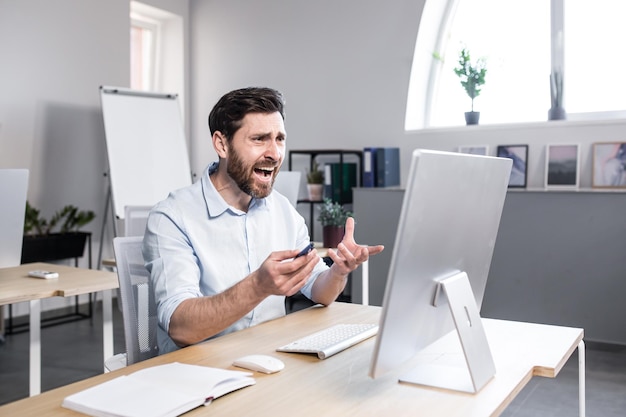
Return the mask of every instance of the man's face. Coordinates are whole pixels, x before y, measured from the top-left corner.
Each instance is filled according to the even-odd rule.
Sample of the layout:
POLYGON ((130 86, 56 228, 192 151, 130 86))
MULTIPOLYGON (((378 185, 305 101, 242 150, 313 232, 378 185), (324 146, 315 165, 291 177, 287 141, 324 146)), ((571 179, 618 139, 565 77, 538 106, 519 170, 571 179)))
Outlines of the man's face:
POLYGON ((241 127, 234 135, 229 147, 227 165, 227 172, 243 192, 255 198, 265 198, 271 193, 274 180, 284 159, 286 134, 283 120, 279 112, 269 114, 251 113, 245 116, 241 127))

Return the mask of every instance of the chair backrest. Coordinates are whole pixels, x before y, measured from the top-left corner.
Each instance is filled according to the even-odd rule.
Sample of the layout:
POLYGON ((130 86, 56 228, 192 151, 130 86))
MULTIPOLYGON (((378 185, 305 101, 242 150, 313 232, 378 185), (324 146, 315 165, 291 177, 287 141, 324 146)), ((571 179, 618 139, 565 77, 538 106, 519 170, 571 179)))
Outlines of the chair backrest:
POLYGON ((283 171, 281 170, 277 176, 274 183, 273 188, 278 191, 288 199, 294 207, 297 205, 298 196, 299 194, 302 173, 298 171, 283 171))
POLYGON ((128 365, 159 355, 156 338, 157 328, 157 318, 155 301, 149 274, 145 267, 141 249, 143 237, 138 235, 131 237, 117 237, 113 239, 114 252, 119 283, 127 358, 128 365))
POLYGON ((125 206, 124 231, 124 236, 144 236, 148 216, 152 206, 134 206, 125 206))
POLYGON ((0 169, 0 210, 0 267, 11 267, 20 265, 23 240, 24 221, 28 186, 28 177, 29 171, 26 169, 0 169))

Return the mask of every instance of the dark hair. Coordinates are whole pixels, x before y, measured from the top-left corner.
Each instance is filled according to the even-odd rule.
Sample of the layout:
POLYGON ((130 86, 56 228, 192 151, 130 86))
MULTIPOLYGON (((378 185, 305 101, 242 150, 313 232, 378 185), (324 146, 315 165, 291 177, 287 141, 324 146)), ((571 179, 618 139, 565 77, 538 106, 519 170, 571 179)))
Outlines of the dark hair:
POLYGON ((270 88, 256 87, 250 87, 231 91, 220 98, 211 111, 208 118, 208 122, 211 134, 219 130, 229 141, 241 126, 243 118, 249 113, 270 113, 279 112, 284 120, 284 100, 282 94, 278 91, 270 88))

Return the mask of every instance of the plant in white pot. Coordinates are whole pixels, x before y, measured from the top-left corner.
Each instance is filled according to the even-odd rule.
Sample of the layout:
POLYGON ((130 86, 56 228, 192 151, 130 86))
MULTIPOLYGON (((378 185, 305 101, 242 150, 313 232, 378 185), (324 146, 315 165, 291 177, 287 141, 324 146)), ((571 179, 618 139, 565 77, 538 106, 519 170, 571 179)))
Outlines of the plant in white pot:
POLYGON ((480 95, 482 85, 484 84, 487 71, 486 66, 486 59, 480 58, 472 64, 470 53, 467 48, 462 48, 459 54, 458 66, 454 70, 455 74, 459 77, 462 86, 471 100, 471 111, 465 113, 466 124, 471 125, 478 124, 480 112, 474 111, 474 99, 480 95))
POLYGON ((327 248, 336 248, 343 238, 345 231, 345 224, 348 217, 353 217, 353 213, 345 209, 345 207, 337 202, 333 202, 331 199, 325 198, 319 208, 319 214, 318 218, 323 228, 323 246, 327 248))
POLYGON ((319 170, 318 162, 313 162, 312 170, 307 173, 307 187, 309 196, 309 200, 314 201, 322 201, 324 179, 324 175, 323 171, 319 170))

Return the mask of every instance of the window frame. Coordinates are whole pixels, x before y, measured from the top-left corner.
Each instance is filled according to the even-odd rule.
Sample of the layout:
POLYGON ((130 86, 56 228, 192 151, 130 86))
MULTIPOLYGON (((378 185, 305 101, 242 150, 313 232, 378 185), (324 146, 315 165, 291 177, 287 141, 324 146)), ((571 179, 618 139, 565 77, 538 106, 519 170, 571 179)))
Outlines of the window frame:
MULTIPOLYGON (((141 14, 133 11, 131 14, 131 28, 137 27, 145 31, 149 31, 152 35, 152 42, 147 52, 148 60, 144 60, 143 54, 147 53, 143 48, 142 51, 142 62, 148 65, 148 76, 149 80, 147 86, 142 85, 140 89, 144 90, 153 91, 157 83, 159 72, 160 63, 159 54, 159 45, 161 41, 161 23, 158 21, 141 14)), ((135 52, 131 47, 131 53, 135 52)))
MULTIPOLYGON (((441 76, 443 65, 441 61, 437 56, 444 56, 448 45, 447 39, 449 31, 454 22, 454 16, 460 2, 469 0, 426 0, 420 21, 416 43, 410 79, 405 119, 405 130, 409 131, 432 127, 432 109, 441 76)), ((546 72, 562 71, 566 80, 566 69, 564 63, 564 40, 566 41, 564 5, 564 0, 550 0, 550 68, 546 68, 546 72)), ((598 120, 622 118, 626 118, 626 109, 622 110, 582 112, 578 113, 567 113, 567 120, 598 120)), ((563 106, 567 108, 567 100, 563 106)), ((567 85, 565 80, 565 90, 567 85)))

